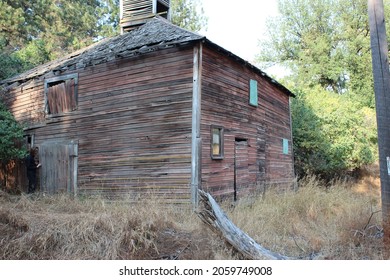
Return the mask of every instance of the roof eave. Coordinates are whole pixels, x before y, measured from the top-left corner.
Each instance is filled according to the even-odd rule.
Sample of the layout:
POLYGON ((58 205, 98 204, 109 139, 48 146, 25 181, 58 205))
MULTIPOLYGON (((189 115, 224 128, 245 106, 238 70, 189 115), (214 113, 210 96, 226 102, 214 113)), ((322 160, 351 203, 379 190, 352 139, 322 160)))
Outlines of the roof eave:
POLYGON ((223 53, 228 56, 232 58, 241 64, 252 69, 254 71, 276 86, 289 96, 294 97, 295 97, 295 94, 293 93, 287 88, 281 84, 254 65, 238 56, 222 47, 214 43, 205 37, 204 36, 203 43, 218 51, 223 53))

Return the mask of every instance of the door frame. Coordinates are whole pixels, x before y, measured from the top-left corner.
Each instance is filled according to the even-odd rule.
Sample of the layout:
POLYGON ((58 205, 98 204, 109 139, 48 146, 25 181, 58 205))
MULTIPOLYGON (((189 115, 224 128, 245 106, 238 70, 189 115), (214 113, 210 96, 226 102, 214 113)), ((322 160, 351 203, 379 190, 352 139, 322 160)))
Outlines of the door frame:
POLYGON ((235 137, 234 146, 234 196, 233 194, 234 201, 237 201, 238 197, 238 178, 237 174, 238 170, 237 157, 237 147, 238 143, 242 142, 246 142, 246 147, 248 148, 249 145, 248 140, 247 138, 239 137, 235 137))

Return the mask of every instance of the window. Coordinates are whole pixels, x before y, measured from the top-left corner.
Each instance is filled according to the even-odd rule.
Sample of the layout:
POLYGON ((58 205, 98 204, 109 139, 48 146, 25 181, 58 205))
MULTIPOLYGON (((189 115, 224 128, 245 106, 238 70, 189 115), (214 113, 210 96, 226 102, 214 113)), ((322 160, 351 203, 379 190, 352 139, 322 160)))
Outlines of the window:
POLYGON ((211 126, 211 158, 214 159, 223 159, 224 155, 223 154, 223 128, 221 127, 215 126, 211 126))
POLYGON ((167 19, 169 19, 169 0, 154 0, 156 1, 152 4, 154 5, 153 12, 167 19))
POLYGON ((45 80, 45 85, 44 89, 45 93, 45 110, 46 114, 51 115, 55 115, 76 110, 77 108, 77 102, 78 96, 77 91, 78 77, 77 73, 68 75, 51 78, 45 80))
POLYGON ((258 92, 257 81, 251 79, 250 82, 250 86, 249 84, 250 89, 249 96, 249 104, 253 106, 258 106, 258 92))
POLYGON ((34 134, 26 134, 28 135, 24 135, 24 139, 26 147, 28 150, 34 147, 35 143, 35 138, 34 134))
POLYGON ((288 155, 289 151, 289 143, 288 139, 283 139, 283 154, 288 155))

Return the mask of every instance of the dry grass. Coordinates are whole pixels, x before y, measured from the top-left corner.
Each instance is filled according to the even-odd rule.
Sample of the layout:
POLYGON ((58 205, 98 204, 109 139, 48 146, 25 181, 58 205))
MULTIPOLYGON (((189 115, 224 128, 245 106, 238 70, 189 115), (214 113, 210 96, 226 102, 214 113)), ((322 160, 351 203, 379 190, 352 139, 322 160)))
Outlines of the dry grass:
MULTIPOLYGON (((148 200, 141 203, 119 202, 108 202, 101 199, 75 199, 65 195, 55 196, 12 196, 0 191, 0 259, 236 259, 240 257, 201 223, 200 219, 187 208, 163 205, 156 200, 148 200)), ((366 176, 364 181, 352 185, 344 182, 337 182, 326 188, 316 178, 308 178, 300 182, 299 190, 281 194, 270 190, 262 197, 250 202, 242 200, 233 207, 227 203, 221 204, 230 218, 260 244, 274 251, 298 259, 302 258, 327 259, 383 259, 382 250, 381 225, 380 200, 379 188, 374 177, 370 178, 366 176)))
POLYGON ((299 182, 299 191, 280 194, 271 190, 260 200, 249 204, 242 200, 229 214, 230 218, 242 229, 261 244, 272 250, 297 259, 383 259, 382 250, 382 238, 379 187, 363 190, 362 183, 352 184, 340 181, 334 183, 330 186, 326 187, 314 178, 310 177, 299 182))
POLYGON ((194 226, 196 222, 189 223, 190 220, 196 220, 191 211, 164 206, 155 201, 130 205, 124 202, 118 203, 110 203, 101 199, 81 200, 75 199, 65 195, 53 196, 11 196, 1 191, 0 196, 0 259, 184 259, 210 258, 207 241, 197 237, 198 232, 194 226))

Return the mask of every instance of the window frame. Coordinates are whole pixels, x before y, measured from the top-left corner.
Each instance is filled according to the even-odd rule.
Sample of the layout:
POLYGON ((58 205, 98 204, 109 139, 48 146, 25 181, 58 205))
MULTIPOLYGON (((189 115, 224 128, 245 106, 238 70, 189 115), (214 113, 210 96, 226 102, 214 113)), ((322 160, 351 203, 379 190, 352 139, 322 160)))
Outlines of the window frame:
POLYGON ((163 0, 154 0, 153 3, 152 10, 154 14, 157 14, 169 20, 170 20, 170 8, 169 1, 163 0))
POLYGON ((72 79, 74 80, 74 97, 76 105, 75 106, 71 111, 74 111, 78 109, 78 73, 73 73, 75 74, 68 74, 45 79, 44 84, 44 110, 46 117, 60 116, 64 114, 70 112, 59 112, 54 114, 50 112, 48 96, 49 89, 51 84, 63 82, 65 82, 72 79))
POLYGON ((24 134, 23 137, 24 139, 24 143, 28 150, 34 147, 35 145, 35 134, 24 134))
POLYGON ((285 138, 283 138, 282 143, 282 151, 283 155, 288 155, 289 153, 289 140, 285 138))
POLYGON ((210 132, 210 155, 213 160, 220 160, 224 159, 224 127, 216 125, 211 125, 210 132), (220 144, 219 142, 220 148, 220 153, 218 154, 214 154, 213 146, 214 142, 213 140, 214 134, 214 130, 217 130, 215 129, 219 130, 219 136, 220 144))
POLYGON ((258 81, 254 79, 250 79, 249 82, 249 105, 254 106, 252 107, 256 107, 260 106, 258 104, 258 81))

